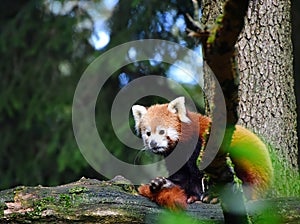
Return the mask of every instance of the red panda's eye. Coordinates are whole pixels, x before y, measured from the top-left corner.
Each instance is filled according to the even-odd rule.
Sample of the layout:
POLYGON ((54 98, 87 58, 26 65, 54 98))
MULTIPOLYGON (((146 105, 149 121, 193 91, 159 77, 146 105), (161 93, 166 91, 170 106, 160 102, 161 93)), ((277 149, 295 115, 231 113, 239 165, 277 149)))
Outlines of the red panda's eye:
POLYGON ((146 131, 146 135, 149 136, 151 135, 151 132, 150 131, 146 131))
POLYGON ((164 135, 165 133, 165 131, 164 130, 160 130, 159 133, 160 135, 164 135))

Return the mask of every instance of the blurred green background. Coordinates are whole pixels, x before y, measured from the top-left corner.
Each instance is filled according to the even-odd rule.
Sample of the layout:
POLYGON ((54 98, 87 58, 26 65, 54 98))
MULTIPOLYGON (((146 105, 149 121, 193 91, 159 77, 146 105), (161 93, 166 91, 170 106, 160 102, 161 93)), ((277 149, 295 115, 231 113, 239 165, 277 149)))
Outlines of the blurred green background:
MULTIPOLYGON (((66 183, 77 180, 83 176, 102 179, 104 178, 90 167, 81 154, 74 137, 72 126, 72 101, 76 86, 83 72, 92 61, 104 52, 113 47, 132 40, 152 38, 162 39, 176 42, 200 52, 192 39, 188 38, 185 29, 191 25, 186 17, 186 13, 193 14, 193 9, 191 1, 182 0, 162 1, 156 0, 148 1, 144 0, 122 1, 114 0, 80 1, 19 0, 11 1, 6 0, 1 2, 0 15, 0 114, 0 189, 21 185, 35 185, 40 184, 48 186, 66 183)), ((110 110, 114 97, 123 86, 138 76, 151 74, 168 76, 167 72, 170 65, 149 62, 145 61, 129 65, 114 73, 101 91, 97 105, 103 113, 96 113, 99 123, 98 130, 103 140, 113 148, 114 154, 125 160, 133 162, 137 156, 137 152, 126 148, 115 136, 110 123, 110 110)), ((200 89, 191 83, 182 83, 196 98, 201 99, 200 89)), ((162 101, 162 99, 149 98, 140 100, 145 104, 149 104, 162 101)), ((294 12, 294 27, 299 27, 299 20, 294 12)), ((298 2, 294 1, 293 10, 297 12, 298 2)), ((299 64, 295 63, 295 75, 299 70, 299 64)), ((203 102, 199 99, 199 108, 203 107, 203 102)), ((294 39, 298 38, 299 34, 295 32, 294 39)), ((299 79, 295 76, 298 87, 299 79)), ((296 61, 298 54, 295 50, 296 61)))
MULTIPOLYGON (((1 54, 0 109, 0 189, 6 188, 18 185, 54 185, 61 184, 76 180, 83 176, 102 179, 103 177, 91 168, 86 162, 77 146, 72 129, 72 101, 76 86, 83 72, 91 62, 105 51, 117 45, 133 40, 144 38, 159 38, 179 42, 186 46, 193 46, 192 39, 186 39, 184 14, 192 9, 191 4, 184 1, 163 2, 159 1, 113 1, 109 0, 89 1, 19 1, 4 1, 1 6, 0 45, 1 54)), ((131 80, 141 75, 152 74, 164 75, 169 65, 153 64, 142 62, 122 68, 112 76, 101 91, 97 105, 103 113, 98 116, 98 130, 104 142, 108 143, 114 154, 131 162, 136 158, 137 151, 128 151, 125 146, 121 144, 115 136, 110 123, 110 107, 116 93, 131 80)))

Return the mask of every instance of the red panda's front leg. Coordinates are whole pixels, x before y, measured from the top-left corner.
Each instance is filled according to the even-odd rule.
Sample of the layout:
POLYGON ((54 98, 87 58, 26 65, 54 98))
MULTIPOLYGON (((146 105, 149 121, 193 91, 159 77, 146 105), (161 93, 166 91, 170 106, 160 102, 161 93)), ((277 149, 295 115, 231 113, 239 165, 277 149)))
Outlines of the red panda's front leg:
POLYGON ((144 196, 162 206, 173 210, 184 209, 187 207, 187 196, 184 191, 184 190, 179 187, 181 186, 176 185, 169 180, 163 177, 158 177, 153 180, 152 180, 150 184, 143 185, 138 188, 140 195, 144 196))

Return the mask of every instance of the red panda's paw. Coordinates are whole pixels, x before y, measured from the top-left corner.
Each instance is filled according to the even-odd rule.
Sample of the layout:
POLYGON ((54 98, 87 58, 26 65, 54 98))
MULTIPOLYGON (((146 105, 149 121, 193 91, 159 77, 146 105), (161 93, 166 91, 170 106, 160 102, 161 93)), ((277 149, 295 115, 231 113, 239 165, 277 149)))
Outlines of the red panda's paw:
POLYGON ((151 200, 155 202, 157 202, 157 200, 158 194, 161 190, 170 188, 176 186, 171 181, 163 177, 158 177, 154 179, 150 182, 151 183, 145 185, 141 185, 138 189, 139 194, 150 199, 151 200))
POLYGON ((200 200, 199 196, 194 195, 190 195, 189 197, 188 195, 187 202, 189 204, 191 204, 197 201, 201 201, 200 200))
POLYGON ((138 189, 139 194, 150 199, 151 201, 155 201, 155 199, 157 196, 157 194, 152 193, 150 190, 150 185, 148 184, 146 185, 141 185, 138 189))
POLYGON ((202 197, 202 200, 199 196, 193 195, 189 195, 187 199, 187 203, 190 204, 197 202, 197 201, 208 204, 217 204, 219 202, 219 198, 214 196, 206 195, 202 197))
POLYGON ((175 186, 175 184, 169 180, 164 177, 158 177, 154 179, 150 182, 150 191, 154 193, 157 192, 161 191, 161 190, 166 188, 170 188, 174 186, 175 186))
POLYGON ((151 184, 146 184, 148 185, 141 185, 138 189, 139 194, 150 199, 152 201, 156 203, 161 206, 168 208, 172 210, 178 210, 185 209, 187 206, 187 196, 184 191, 183 189, 182 189, 178 186, 173 184, 173 186, 168 188, 164 188, 157 192, 152 192, 150 189, 151 184))
POLYGON ((215 204, 219 203, 219 198, 215 196, 211 195, 205 195, 202 199, 201 201, 204 203, 209 204, 215 204))

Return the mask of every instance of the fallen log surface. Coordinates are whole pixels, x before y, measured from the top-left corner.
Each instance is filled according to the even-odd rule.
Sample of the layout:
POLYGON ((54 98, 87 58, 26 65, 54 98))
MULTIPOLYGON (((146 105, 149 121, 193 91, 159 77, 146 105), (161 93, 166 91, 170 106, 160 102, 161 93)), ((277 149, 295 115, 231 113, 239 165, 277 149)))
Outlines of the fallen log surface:
MULTIPOLYGON (((6 190, 0 191, 0 223, 41 223, 45 222, 66 223, 80 222, 99 223, 158 223, 160 216, 166 211, 143 197, 138 195, 134 187, 131 182, 120 176, 118 176, 109 181, 98 181, 100 180, 82 178, 76 182, 64 185, 52 187, 37 186, 33 187, 22 186, 6 190)), ((265 220, 270 220, 274 223, 300 223, 300 198, 277 198, 272 199, 248 202, 247 207, 254 223, 260 223, 265 220)), ((219 223, 223 223, 223 217, 221 208, 219 204, 213 204, 195 203, 190 205, 186 213, 195 219, 219 223)))

